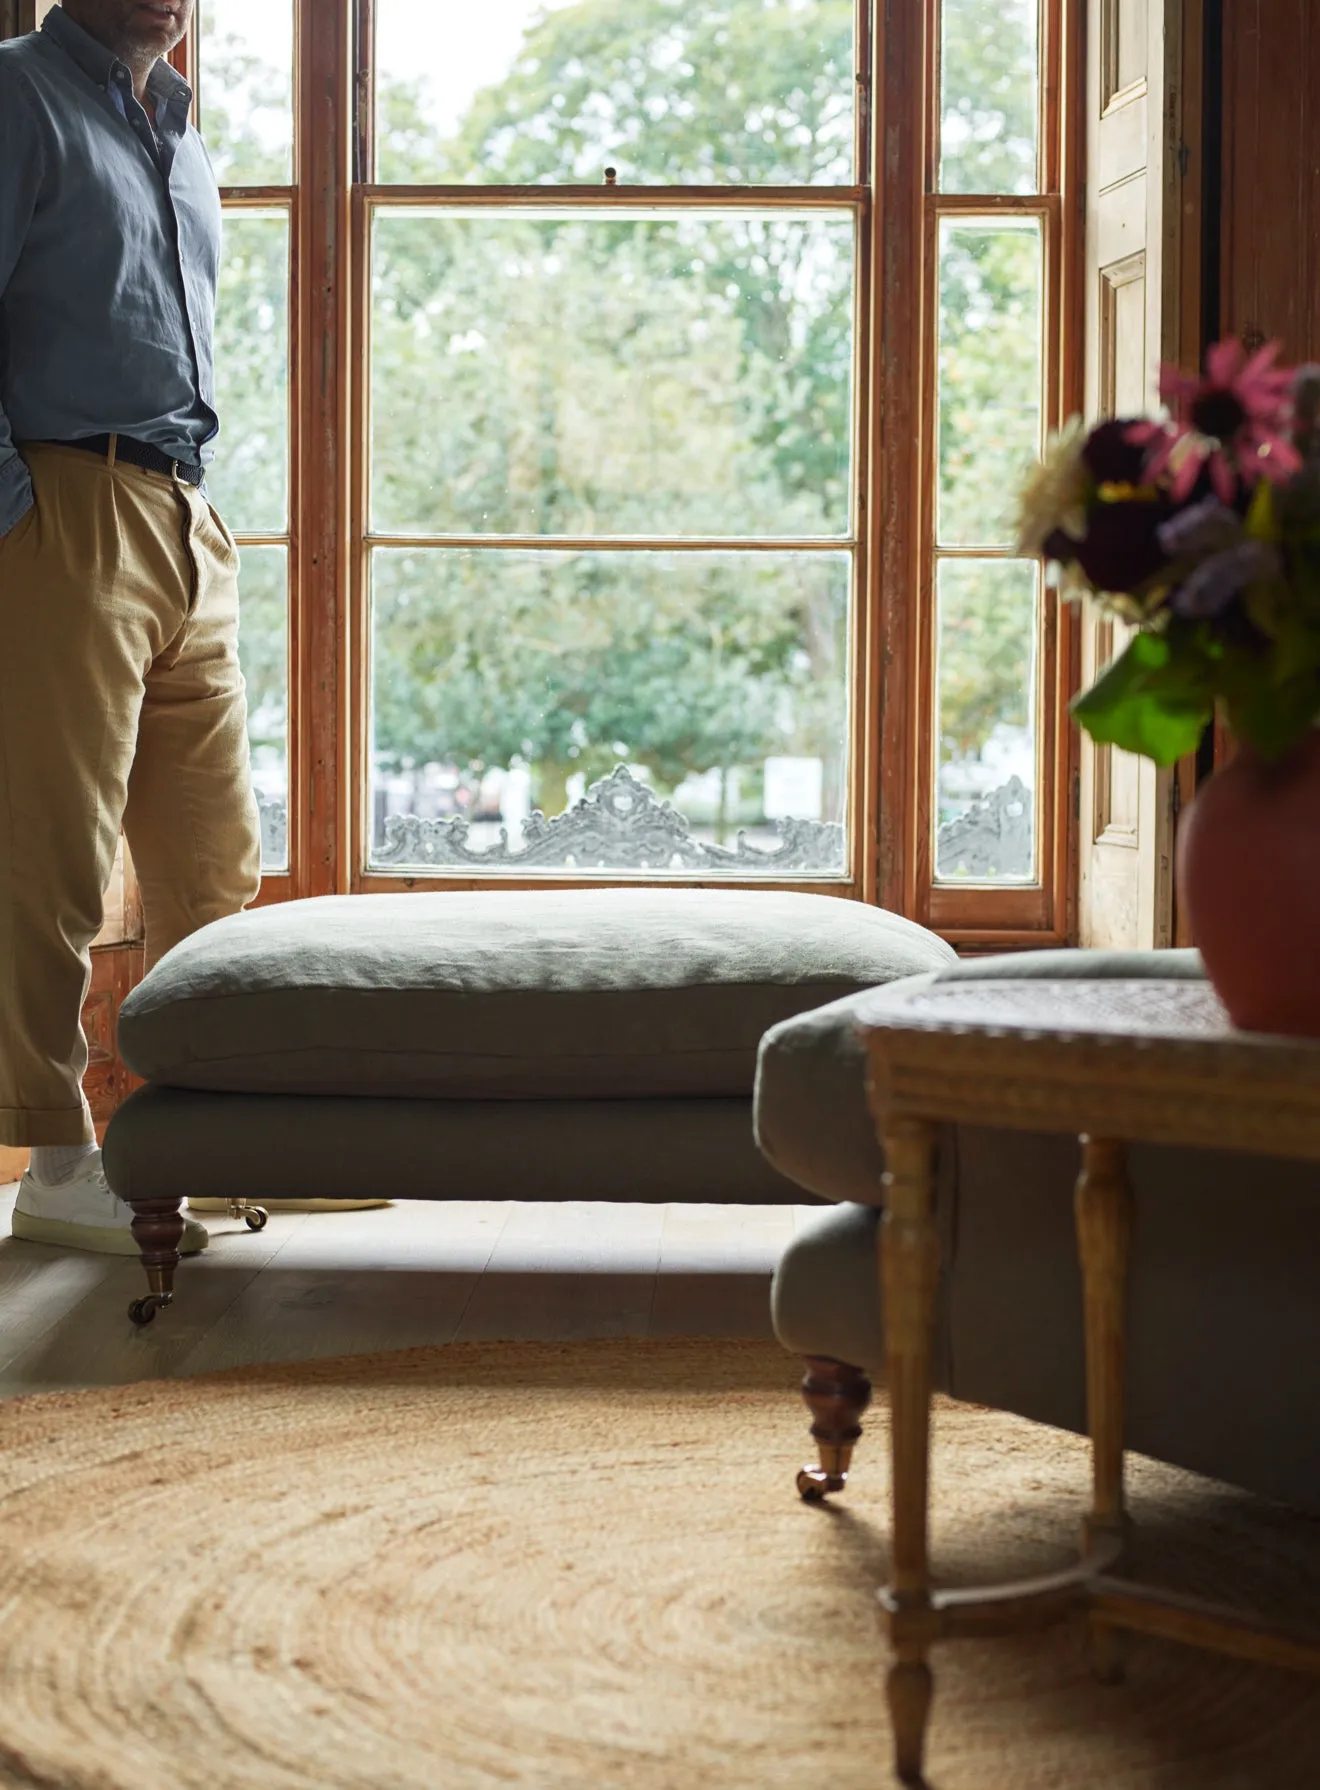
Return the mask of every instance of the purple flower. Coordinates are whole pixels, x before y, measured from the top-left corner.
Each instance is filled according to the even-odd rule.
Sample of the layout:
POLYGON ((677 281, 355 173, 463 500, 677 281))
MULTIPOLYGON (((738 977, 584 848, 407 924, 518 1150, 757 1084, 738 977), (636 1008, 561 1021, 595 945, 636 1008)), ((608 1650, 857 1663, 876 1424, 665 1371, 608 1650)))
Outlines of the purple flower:
POLYGON ((1160 529, 1170 518, 1170 510, 1164 502, 1135 500, 1098 504, 1091 515, 1086 539, 1073 544, 1072 556, 1096 591, 1132 595, 1169 564, 1169 557, 1160 540, 1160 529))
POLYGON ((1082 459, 1097 485, 1138 486, 1145 482, 1146 449, 1129 440, 1131 430, 1137 426, 1138 419, 1117 419, 1100 424, 1091 431, 1082 449, 1082 459))
POLYGON ((1206 560, 1198 566, 1171 596, 1170 605, 1175 614, 1185 619, 1207 619, 1221 615, 1241 592, 1257 581, 1278 576, 1282 569, 1281 555, 1273 544, 1250 539, 1240 541, 1206 560))
POLYGON ((1238 514, 1214 497, 1207 498, 1175 513, 1159 530, 1159 542, 1172 557, 1224 552, 1242 539, 1243 525, 1238 514))

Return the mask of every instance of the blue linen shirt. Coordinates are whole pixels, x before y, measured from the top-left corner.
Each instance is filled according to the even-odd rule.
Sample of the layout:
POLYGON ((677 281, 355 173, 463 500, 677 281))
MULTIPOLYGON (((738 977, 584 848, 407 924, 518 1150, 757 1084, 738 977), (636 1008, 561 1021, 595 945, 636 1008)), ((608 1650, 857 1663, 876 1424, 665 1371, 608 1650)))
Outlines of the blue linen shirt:
POLYGON ((152 444, 176 460, 209 462, 219 424, 214 407, 213 342, 221 224, 218 188, 202 139, 188 122, 192 91, 166 61, 158 61, 146 84, 153 120, 135 98, 129 69, 56 6, 39 31, 0 44, 0 535, 32 507, 31 483, 14 443, 120 433, 152 444))

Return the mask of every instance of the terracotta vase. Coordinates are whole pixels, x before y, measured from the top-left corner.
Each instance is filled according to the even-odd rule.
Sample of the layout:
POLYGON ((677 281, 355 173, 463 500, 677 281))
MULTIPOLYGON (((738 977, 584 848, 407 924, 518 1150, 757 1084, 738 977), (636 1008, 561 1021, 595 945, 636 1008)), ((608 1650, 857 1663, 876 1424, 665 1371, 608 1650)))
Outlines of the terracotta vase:
POLYGON ((1235 1024, 1250 1030, 1320 1038, 1320 730, 1280 760, 1269 764, 1245 747, 1201 789, 1183 821, 1176 851, 1179 891, 1210 978, 1235 1024))

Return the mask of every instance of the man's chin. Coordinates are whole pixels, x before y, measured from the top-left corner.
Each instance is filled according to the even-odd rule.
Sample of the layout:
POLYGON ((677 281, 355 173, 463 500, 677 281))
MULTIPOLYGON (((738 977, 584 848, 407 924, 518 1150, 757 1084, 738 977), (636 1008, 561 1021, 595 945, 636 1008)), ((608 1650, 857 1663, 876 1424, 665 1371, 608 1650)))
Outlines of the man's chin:
POLYGON ((136 50, 161 56, 166 55, 174 49, 184 34, 176 16, 154 16, 139 8, 126 35, 136 50))
POLYGON ((135 31, 127 35, 119 52, 128 61, 145 60, 149 58, 160 59, 168 56, 181 39, 171 30, 163 29, 156 31, 135 31))

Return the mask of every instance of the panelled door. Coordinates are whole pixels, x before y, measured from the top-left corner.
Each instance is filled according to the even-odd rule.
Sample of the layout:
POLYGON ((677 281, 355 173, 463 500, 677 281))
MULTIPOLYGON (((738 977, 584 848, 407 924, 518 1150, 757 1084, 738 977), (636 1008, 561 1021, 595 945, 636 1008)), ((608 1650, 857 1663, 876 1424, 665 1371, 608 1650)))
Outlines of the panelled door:
MULTIPOLYGON (((1175 10, 1180 0, 1088 0, 1087 357, 1086 401, 1088 417, 1141 413, 1157 403, 1159 362, 1176 357, 1176 290, 1165 223, 1175 214, 1170 191, 1177 176, 1175 10)), ((1079 935, 1081 944, 1104 948, 1144 948, 1170 943, 1172 919, 1173 778, 1146 760, 1108 746, 1095 746, 1083 734, 1079 778, 1079 935)), ((1125 644, 1124 626, 1087 613, 1083 626, 1082 677, 1085 688, 1125 644)))

